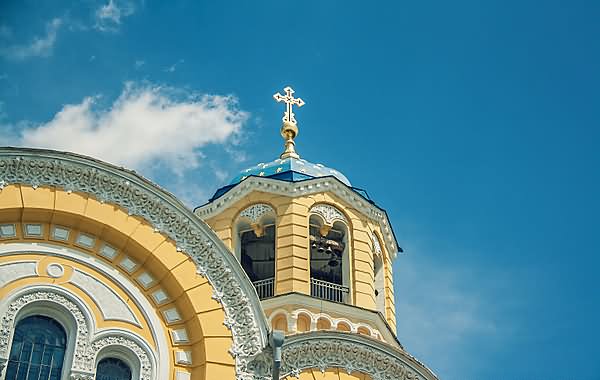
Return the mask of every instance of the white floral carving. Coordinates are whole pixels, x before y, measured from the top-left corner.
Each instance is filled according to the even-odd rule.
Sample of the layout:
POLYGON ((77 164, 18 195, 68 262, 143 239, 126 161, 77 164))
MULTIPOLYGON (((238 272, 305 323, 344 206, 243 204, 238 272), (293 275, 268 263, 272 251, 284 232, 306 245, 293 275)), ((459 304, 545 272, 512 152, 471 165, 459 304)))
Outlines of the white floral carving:
POLYGON ((48 291, 33 291, 33 292, 22 295, 11 303, 2 317, 0 324, 0 357, 6 358, 8 354, 9 344, 11 333, 15 327, 15 319, 21 309, 30 303, 43 301, 56 303, 66 309, 75 319, 77 326, 77 334, 75 342, 75 351, 73 361, 73 368, 80 369, 86 369, 87 364, 84 359, 86 352, 89 339, 89 330, 84 315, 77 305, 61 295, 48 291))
POLYGON ((70 377, 71 380, 93 380, 94 376, 96 357, 103 348, 114 345, 122 346, 131 350, 139 358, 141 366, 140 370, 141 380, 151 380, 153 371, 152 365, 148 353, 132 340, 126 337, 113 335, 100 338, 90 344, 91 334, 88 328, 84 314, 77 305, 63 296, 48 290, 34 291, 21 296, 15 300, 8 306, 7 311, 2 317, 0 324, 0 372, 5 364, 8 351, 11 332, 15 327, 15 318, 23 307, 31 303, 44 301, 57 303, 67 310, 75 319, 77 326, 77 335, 75 341, 75 350, 70 377))
POLYGON ((275 214, 274 209, 270 205, 262 203, 258 203, 260 204, 255 204, 245 209, 240 213, 239 217, 248 219, 252 224, 257 224, 263 216, 270 213, 275 214))
POLYGON ((323 371, 329 368, 343 368, 348 374, 357 371, 368 374, 374 380, 423 380, 438 379, 434 374, 413 358, 397 352, 389 346, 385 346, 371 342, 361 341, 369 338, 348 338, 349 334, 337 333, 324 333, 310 333, 305 336, 296 336, 287 340, 283 347, 283 352, 280 377, 291 376, 299 377, 300 371, 311 368, 317 368, 323 371))
POLYGON ((347 225, 347 220, 342 212, 333 206, 326 204, 317 204, 311 208, 310 212, 320 215, 324 219, 326 224, 332 225, 334 221, 339 220, 344 221, 347 225))
POLYGON ((373 244, 374 252, 377 255, 381 255, 382 253, 382 249, 378 238, 375 233, 372 233, 371 236, 373 244))
POLYGON ((122 336, 107 336, 94 341, 90 346, 87 355, 87 360, 92 363, 96 363, 96 358, 99 352, 106 347, 113 346, 119 346, 124 347, 132 351, 136 355, 140 362, 141 367, 140 370, 140 380, 150 380, 152 377, 152 367, 148 353, 132 340, 122 336))

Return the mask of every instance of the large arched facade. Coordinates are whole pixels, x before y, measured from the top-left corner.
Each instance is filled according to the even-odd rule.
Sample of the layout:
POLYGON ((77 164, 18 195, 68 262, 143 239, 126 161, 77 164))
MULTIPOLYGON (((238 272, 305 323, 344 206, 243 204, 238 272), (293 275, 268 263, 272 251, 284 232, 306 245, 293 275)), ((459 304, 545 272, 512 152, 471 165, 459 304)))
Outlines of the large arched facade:
POLYGON ((26 315, 47 315, 64 325, 69 339, 65 365, 71 378, 92 379, 99 358, 114 356, 128 363, 141 379, 185 379, 234 378, 252 378, 246 363, 267 345, 267 323, 254 289, 230 252, 208 227, 171 195, 132 172, 76 155, 55 152, 7 148, 0 151, 0 311, 3 322, 0 343, 0 367, 6 367, 15 325, 26 315))

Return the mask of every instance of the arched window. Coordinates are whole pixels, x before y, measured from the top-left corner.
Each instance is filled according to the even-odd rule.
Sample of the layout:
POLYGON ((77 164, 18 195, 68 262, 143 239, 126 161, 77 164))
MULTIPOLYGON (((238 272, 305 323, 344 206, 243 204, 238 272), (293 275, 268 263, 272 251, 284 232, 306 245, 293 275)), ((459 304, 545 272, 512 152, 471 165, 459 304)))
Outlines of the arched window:
POLYGON ((34 315, 23 319, 17 324, 14 334, 6 374, 5 380, 60 380, 63 364, 67 340, 64 328, 55 320, 44 316, 34 315))
POLYGON ((385 289, 384 272, 383 259, 384 259, 380 241, 378 237, 375 233, 372 233, 373 249, 374 267, 374 285, 376 300, 376 304, 377 310, 385 317, 385 289))
POLYGON ((112 357, 108 357, 101 360, 100 361, 97 366, 96 376, 95 379, 98 380, 132 380, 132 372, 130 367, 123 361, 117 358, 112 357))
POLYGON ((274 296, 275 260, 275 237, 276 233, 275 224, 275 212, 272 207, 266 204, 255 204, 242 211, 239 216, 237 224, 238 247, 237 252, 237 256, 244 270, 254 285, 260 298, 262 299, 274 296))
POLYGON ((311 215, 309 222, 310 226, 309 230, 310 238, 310 260, 311 296, 337 302, 348 302, 349 289, 348 285, 349 277, 349 263, 347 245, 347 229, 344 223, 337 221, 330 225, 324 224, 322 219, 315 215, 311 215))

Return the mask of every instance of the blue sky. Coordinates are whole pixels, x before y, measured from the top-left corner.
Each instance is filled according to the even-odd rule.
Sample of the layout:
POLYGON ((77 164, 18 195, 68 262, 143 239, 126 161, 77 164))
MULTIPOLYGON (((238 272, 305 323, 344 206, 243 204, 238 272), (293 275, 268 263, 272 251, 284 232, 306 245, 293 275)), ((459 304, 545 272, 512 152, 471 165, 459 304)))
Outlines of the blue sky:
POLYGON ((399 338, 408 350, 445 379, 583 379, 600 379, 600 306, 598 300, 600 185, 598 144, 600 136, 600 2, 588 1, 493 1, 300 2, 88 1, 70 3, 58 1, 3 1, 0 7, 0 144, 38 146, 74 150, 136 169, 177 194, 191 206, 203 204, 215 189, 244 168, 276 158, 283 148, 279 130, 282 108, 270 96, 290 83, 307 104, 296 113, 301 130, 296 145, 303 158, 339 169, 358 187, 364 188, 388 212, 406 254, 396 259, 395 270, 399 338))

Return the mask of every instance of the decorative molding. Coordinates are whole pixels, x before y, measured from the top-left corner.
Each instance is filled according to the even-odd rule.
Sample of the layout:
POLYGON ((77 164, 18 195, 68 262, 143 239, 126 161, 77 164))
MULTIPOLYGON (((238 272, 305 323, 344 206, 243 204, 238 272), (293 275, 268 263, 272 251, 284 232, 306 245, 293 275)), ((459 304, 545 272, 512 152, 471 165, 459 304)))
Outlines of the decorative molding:
POLYGON ((20 148, 1 148, 0 153, 0 176, 6 184, 24 184, 37 188, 41 186, 52 186, 64 189, 68 192, 83 192, 92 195, 102 202, 109 202, 125 209, 129 214, 142 217, 158 231, 172 239, 180 250, 188 254, 196 264, 199 273, 208 279, 215 292, 215 297, 223 306, 226 316, 225 325, 231 329, 234 343, 230 351, 236 360, 237 379, 252 379, 252 375, 247 368, 248 361, 262 350, 267 342, 267 324, 258 298, 250 282, 234 257, 214 233, 175 197, 133 172, 79 155, 44 150, 20 148))
POLYGON ((324 177, 296 182, 287 182, 271 178, 249 177, 233 187, 226 193, 212 202, 196 208, 194 212, 199 217, 204 220, 219 214, 250 193, 257 191, 290 197, 308 196, 319 193, 330 192, 349 204, 363 215, 379 225, 387 251, 394 259, 398 252, 398 247, 392 231, 389 219, 384 210, 371 203, 335 177, 324 177))
POLYGON ((302 371, 311 368, 317 368, 322 371, 335 367, 344 369, 348 374, 356 371, 367 374, 374 380, 433 380, 437 379, 436 375, 410 355, 375 340, 358 335, 336 332, 312 332, 288 337, 283 345, 280 376, 284 378, 288 376, 298 377, 302 371))
POLYGON ((134 353, 140 362, 140 380, 152 380, 152 366, 149 358, 149 354, 136 343, 132 340, 123 336, 112 335, 110 336, 103 337, 92 342, 87 354, 87 360, 92 363, 96 363, 96 358, 99 352, 105 348, 111 346, 125 347, 134 353))
POLYGON ((50 277, 55 278, 59 278, 63 276, 65 272, 63 266, 57 263, 52 263, 47 266, 46 271, 46 272, 50 277))
POLYGON ((92 339, 93 333, 88 326, 88 322, 82 310, 72 301, 50 289, 35 290, 20 296, 10 303, 1 319, 0 328, 0 374, 2 369, 2 364, 6 365, 11 335, 16 325, 15 320, 21 309, 27 305, 37 302, 53 302, 65 309, 74 319, 76 323, 75 351, 70 372, 70 380, 94 380, 95 374, 96 357, 101 350, 110 346, 120 346, 128 349, 140 360, 140 380, 153 380, 153 367, 149 353, 128 337, 113 333, 107 336, 92 339))
POLYGON ((73 368, 80 370, 89 370, 89 364, 84 359, 88 344, 90 332, 83 313, 77 305, 63 296, 48 290, 35 290, 20 296, 9 304, 0 322, 0 357, 4 359, 8 357, 11 334, 15 327, 15 319, 21 309, 27 305, 36 302, 51 302, 59 305, 70 313, 73 317, 77 326, 77 334, 75 342, 75 350, 73 360, 73 368))
POLYGON ((248 207, 242 211, 239 215, 240 218, 244 218, 248 220, 252 224, 258 224, 263 216, 267 214, 271 213, 275 216, 275 211, 270 205, 262 203, 258 203, 248 207))
POLYGON ((2 378, 4 369, 5 369, 7 365, 8 359, 0 357, 0 378, 2 378))
POLYGON ((332 225, 337 219, 347 224, 349 223, 346 218, 342 212, 334 206, 327 204, 320 203, 313 206, 310 210, 310 212, 321 216, 327 225, 332 225))
POLYGON ((311 323, 313 321, 311 316, 319 314, 327 314, 333 317, 331 321, 334 326, 334 319, 343 317, 355 322, 357 327, 370 326, 379 334, 384 342, 398 349, 403 349, 395 334, 381 313, 345 304, 341 304, 325 300, 314 298, 308 295, 296 293, 290 293, 263 300, 264 309, 270 311, 268 315, 272 316, 277 312, 284 310, 294 318, 297 310, 299 314, 303 311, 310 310, 311 323))
POLYGON ((98 306, 104 319, 111 320, 116 320, 128 322, 141 327, 141 325, 127 304, 111 289, 95 278, 79 270, 75 269, 69 282, 86 292, 98 306))
POLYGON ((382 248, 380 244, 379 239, 376 234, 372 232, 371 234, 371 238, 372 238, 374 252, 373 253, 379 256, 381 256, 382 252, 382 248))
POLYGON ((32 261, 30 262, 25 262, 15 262, 7 264, 0 265, 0 287, 4 287, 9 283, 19 279, 32 276, 36 276, 36 271, 37 263, 32 261))
POLYGON ((277 309, 270 312, 268 318, 270 325, 272 325, 274 319, 283 316, 286 320, 289 332, 294 334, 297 333, 302 333, 306 331, 298 331, 298 320, 301 315, 308 317, 310 324, 308 331, 318 331, 317 323, 319 319, 324 319, 328 321, 332 330, 345 331, 343 330, 338 330, 340 324, 346 324, 351 330, 346 332, 358 333, 359 329, 363 329, 368 331, 368 336, 370 336, 374 339, 379 339, 383 340, 382 334, 375 328, 364 322, 354 322, 350 320, 350 316, 338 318, 323 312, 313 312, 310 310, 303 308, 294 308, 294 310, 290 312, 285 309, 277 309))

